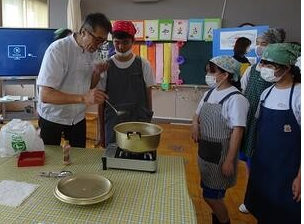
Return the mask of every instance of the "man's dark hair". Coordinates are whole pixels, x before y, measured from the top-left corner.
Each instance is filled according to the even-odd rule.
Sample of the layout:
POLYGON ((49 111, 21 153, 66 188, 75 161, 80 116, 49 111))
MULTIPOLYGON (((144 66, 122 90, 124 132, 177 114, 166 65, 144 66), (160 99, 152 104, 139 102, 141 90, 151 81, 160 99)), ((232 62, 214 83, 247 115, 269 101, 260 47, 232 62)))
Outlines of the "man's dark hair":
POLYGON ((88 15, 87 15, 80 29, 80 31, 81 33, 83 29, 87 29, 90 31, 96 31, 94 30, 98 27, 104 28, 107 32, 111 33, 112 31, 112 26, 110 21, 104 14, 100 13, 92 13, 88 15))

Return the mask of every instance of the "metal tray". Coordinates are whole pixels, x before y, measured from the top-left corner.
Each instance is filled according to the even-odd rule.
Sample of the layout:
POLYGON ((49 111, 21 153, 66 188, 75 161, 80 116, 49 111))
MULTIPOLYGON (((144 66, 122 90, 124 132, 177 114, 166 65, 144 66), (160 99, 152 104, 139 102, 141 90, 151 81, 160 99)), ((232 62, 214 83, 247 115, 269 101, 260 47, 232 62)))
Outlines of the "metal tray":
POLYGON ((108 179, 102 176, 97 174, 85 173, 80 173, 82 174, 77 174, 63 178, 63 179, 59 180, 54 190, 55 197, 64 202, 74 204, 92 204, 100 202, 105 200, 112 196, 114 192, 112 182, 108 179))
POLYGON ((98 198, 94 199, 87 200, 71 199, 66 199, 57 194, 57 192, 55 188, 53 192, 55 197, 61 201, 69 204, 80 205, 89 205, 99 203, 104 201, 108 199, 113 196, 114 192, 114 188, 112 188, 110 192, 106 195, 103 197, 98 198))

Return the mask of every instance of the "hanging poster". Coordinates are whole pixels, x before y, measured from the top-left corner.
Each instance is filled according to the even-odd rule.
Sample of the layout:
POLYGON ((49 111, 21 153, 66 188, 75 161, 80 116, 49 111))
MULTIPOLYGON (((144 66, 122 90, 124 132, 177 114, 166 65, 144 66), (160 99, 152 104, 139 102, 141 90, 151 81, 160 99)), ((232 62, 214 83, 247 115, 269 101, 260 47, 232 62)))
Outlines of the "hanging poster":
POLYGON ((161 40, 168 41, 172 39, 172 34, 173 20, 159 20, 159 40, 161 40))
POLYGON ((203 29, 204 19, 189 19, 188 40, 201 41, 203 40, 203 29))
POLYGON ((216 29, 213 33, 213 56, 226 55, 233 55, 233 50, 235 42, 239 37, 246 37, 251 40, 250 51, 250 52, 246 54, 246 58, 251 58, 251 62, 255 62, 256 60, 255 48, 257 35, 258 36, 269 28, 268 26, 254 26, 250 27, 246 27, 228 28, 216 29))
POLYGON ((133 20, 132 22, 134 25, 136 30, 135 39, 139 41, 142 40, 144 40, 144 21, 142 20, 133 20))
POLYGON ((247 29, 233 30, 222 32, 220 34, 220 50, 233 50, 236 40, 240 37, 245 37, 251 40, 252 45, 251 46, 254 50, 255 41, 256 43, 257 33, 257 29, 249 29, 245 28, 247 29))
POLYGON ((172 40, 177 41, 187 41, 188 27, 188 20, 174 20, 173 25, 173 27, 172 40))
POLYGON ((145 20, 144 25, 145 40, 148 41, 154 41, 158 40, 158 20, 145 20))
POLYGON ((205 19, 204 21, 203 36, 203 40, 208 41, 212 41, 213 39, 213 30, 221 28, 221 19, 217 18, 213 18, 215 19, 205 19))

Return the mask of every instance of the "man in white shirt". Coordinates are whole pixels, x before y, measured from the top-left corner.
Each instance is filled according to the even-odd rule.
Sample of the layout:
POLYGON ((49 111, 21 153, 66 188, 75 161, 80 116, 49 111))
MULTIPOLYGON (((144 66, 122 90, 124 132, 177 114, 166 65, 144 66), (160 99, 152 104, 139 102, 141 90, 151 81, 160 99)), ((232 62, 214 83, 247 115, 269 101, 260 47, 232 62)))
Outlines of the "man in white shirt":
POLYGON ((69 141, 71 146, 76 147, 85 147, 86 135, 85 109, 86 105, 101 104, 108 95, 95 87, 97 82, 92 80, 99 80, 99 75, 107 69, 108 65, 104 63, 94 64, 93 62, 96 56, 98 47, 105 43, 109 32, 111 32, 111 23, 104 14, 98 13, 94 13, 88 15, 85 19, 79 33, 74 33, 67 37, 54 42, 49 46, 45 53, 37 81, 39 89, 38 111, 39 117, 39 125, 41 129, 41 137, 45 144, 54 145, 60 145, 62 134, 64 134, 64 138, 69 141))

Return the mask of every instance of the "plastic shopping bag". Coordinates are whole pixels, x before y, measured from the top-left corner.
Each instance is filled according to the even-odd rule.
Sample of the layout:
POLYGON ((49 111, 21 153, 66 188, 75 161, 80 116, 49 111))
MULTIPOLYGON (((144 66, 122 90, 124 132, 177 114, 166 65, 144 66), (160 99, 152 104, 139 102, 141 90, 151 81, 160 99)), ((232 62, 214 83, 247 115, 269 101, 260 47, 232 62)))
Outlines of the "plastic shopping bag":
POLYGON ((7 157, 12 156, 19 153, 23 151, 44 151, 44 145, 43 141, 39 136, 35 128, 31 123, 27 121, 23 121, 19 119, 14 119, 8 123, 1 128, 0 133, 0 157, 7 157))

